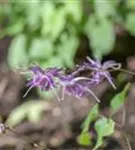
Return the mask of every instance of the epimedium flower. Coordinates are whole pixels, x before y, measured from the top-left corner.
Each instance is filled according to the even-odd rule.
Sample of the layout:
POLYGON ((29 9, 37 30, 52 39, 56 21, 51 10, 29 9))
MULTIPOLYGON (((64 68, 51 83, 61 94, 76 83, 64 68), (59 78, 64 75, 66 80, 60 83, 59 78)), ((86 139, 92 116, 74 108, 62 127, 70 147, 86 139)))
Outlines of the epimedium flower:
POLYGON ((80 98, 87 96, 89 94, 93 96, 96 100, 97 102, 101 102, 100 101, 96 95, 89 89, 89 81, 91 81, 91 79, 90 78, 82 77, 75 77, 71 75, 66 75, 68 76, 64 76, 60 77, 60 84, 62 87, 62 98, 61 98, 63 101, 65 93, 69 95, 71 95, 77 97, 78 99, 82 99, 80 98))
POLYGON ((80 99, 85 96, 89 94, 87 93, 91 94, 99 103, 99 100, 95 94, 88 88, 88 84, 91 80, 90 78, 82 77, 76 77, 72 75, 72 73, 69 75, 65 75, 63 71, 63 69, 55 68, 48 68, 43 70, 38 66, 33 66, 29 68, 32 73, 33 74, 31 79, 28 81, 27 86, 29 86, 29 88, 25 95, 23 96, 26 96, 29 91, 34 87, 37 87, 44 91, 46 91, 53 90, 58 100, 59 101, 64 99, 64 97, 65 93, 69 95, 72 95, 80 99), (62 94, 61 99, 58 95, 55 89, 56 87, 57 89, 60 85, 62 88, 62 94))
POLYGON ((29 86, 29 89, 28 90, 24 96, 25 97, 30 90, 34 87, 37 87, 41 89, 41 90, 50 91, 48 90, 53 90, 56 86, 55 78, 56 78, 62 73, 62 69, 60 68, 49 68, 42 70, 44 69, 42 69, 38 66, 33 66, 29 69, 32 73, 32 78, 28 81, 27 86, 29 86))
POLYGON ((29 86, 29 88, 25 95, 23 96, 26 96, 29 91, 34 87, 37 87, 44 91, 47 91, 52 90, 55 94, 57 98, 59 101, 64 99, 64 97, 65 93, 76 97, 80 99, 83 97, 87 96, 88 94, 93 96, 97 101, 97 102, 101 102, 100 101, 98 98, 89 87, 101 83, 105 78, 109 82, 114 89, 116 88, 112 80, 111 74, 110 73, 110 69, 120 69, 121 65, 120 64, 115 62, 116 61, 107 61, 103 63, 102 63, 98 60, 92 60, 91 58, 87 57, 87 62, 80 66, 78 65, 75 71, 73 71, 69 74, 66 74, 62 68, 55 68, 57 67, 51 68, 43 69, 38 66, 35 65, 35 66, 30 67, 30 71, 32 72, 32 76, 30 80, 28 82, 27 86, 29 86), (90 77, 80 76, 79 74, 84 71, 88 71, 90 70, 91 71, 91 75, 90 77), (60 98, 56 91, 56 87, 57 89, 58 87, 62 87, 62 95, 60 98))
POLYGON ((120 63, 116 63, 115 61, 107 61, 102 64, 99 60, 92 60, 91 58, 87 57, 87 63, 86 61, 83 65, 83 69, 85 66, 85 69, 90 69, 92 72, 92 79, 93 79, 91 83, 96 84, 98 84, 102 82, 104 80, 102 79, 107 79, 107 80, 111 85, 115 90, 116 88, 116 87, 114 83, 113 82, 113 78, 112 78, 110 73, 109 70, 110 69, 115 69, 113 70, 120 69, 121 65, 120 63))

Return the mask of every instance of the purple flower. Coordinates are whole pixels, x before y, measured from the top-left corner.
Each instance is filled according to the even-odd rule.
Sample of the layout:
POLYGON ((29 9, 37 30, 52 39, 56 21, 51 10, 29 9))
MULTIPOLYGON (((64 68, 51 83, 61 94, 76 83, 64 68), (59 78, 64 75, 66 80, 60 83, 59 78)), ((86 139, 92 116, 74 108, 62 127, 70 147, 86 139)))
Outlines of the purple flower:
POLYGON ((44 70, 37 66, 32 66, 30 69, 30 70, 33 74, 32 79, 29 80, 27 84, 28 87, 29 85, 29 88, 25 95, 23 96, 26 96, 29 91, 34 87, 38 87, 42 90, 49 91, 47 90, 51 90, 56 87, 55 78, 57 78, 59 76, 62 71, 62 69, 54 68, 49 68, 44 70))
POLYGON ((118 69, 122 66, 120 64, 115 62, 116 61, 107 61, 102 64, 101 63, 99 60, 95 60, 95 61, 91 59, 88 57, 87 58, 88 62, 86 63, 84 63, 85 68, 88 69, 92 70, 92 79, 93 79, 91 83, 96 84, 98 84, 104 80, 102 79, 105 79, 106 78, 113 88, 116 89, 116 87, 113 82, 112 79, 111 75, 109 71, 109 69, 118 69))
POLYGON ((89 86, 91 86, 96 85, 100 83, 105 79, 110 83, 113 88, 116 88, 112 80, 112 79, 111 75, 109 71, 113 69, 118 69, 122 66, 120 64, 115 62, 116 61, 107 61, 102 64, 99 60, 93 60, 88 57, 87 58, 87 62, 80 66, 77 66, 76 70, 69 74, 68 75, 64 74, 64 70, 60 68, 52 68, 42 69, 38 66, 33 66, 29 69, 32 73, 32 77, 28 82, 27 86, 29 86, 29 88, 25 95, 23 96, 26 96, 29 91, 34 87, 37 87, 45 91, 53 90, 53 91, 57 97, 58 100, 60 100, 64 99, 65 92, 66 93, 69 95, 72 95, 80 99, 81 98, 88 95, 89 94, 93 96, 98 102, 100 101, 94 93, 90 90, 89 86), (89 77, 79 76, 80 73, 84 71, 88 71, 88 70, 92 71, 91 73, 91 77, 89 77), (61 99, 58 95, 55 89, 59 87, 62 87, 62 94, 61 99))
POLYGON ((60 78, 60 85, 61 85, 63 89, 62 98, 60 99, 64 99, 64 96, 66 92, 68 95, 72 95, 80 99, 81 98, 89 94, 91 94, 99 103, 100 101, 94 93, 88 88, 89 84, 86 83, 90 83, 88 82, 92 80, 91 79, 84 77, 75 77, 71 75, 66 75, 68 76, 64 76, 60 78))

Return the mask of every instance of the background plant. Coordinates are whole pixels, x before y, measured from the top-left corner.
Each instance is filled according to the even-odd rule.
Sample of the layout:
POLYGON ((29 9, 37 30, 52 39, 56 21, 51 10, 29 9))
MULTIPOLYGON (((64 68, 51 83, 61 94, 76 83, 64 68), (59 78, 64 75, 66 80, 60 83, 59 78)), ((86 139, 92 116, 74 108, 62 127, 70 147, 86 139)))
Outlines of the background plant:
POLYGON ((123 1, 109 1, 107 0, 100 2, 97 0, 81 1, 71 1, 69 0, 56 2, 48 1, 35 0, 33 3, 17 1, 3 4, 0 8, 0 20, 2 24, 2 28, 1 37, 9 35, 14 37, 10 46, 9 51, 9 55, 8 59, 9 65, 13 68, 20 66, 27 66, 32 63, 35 62, 41 66, 46 67, 54 65, 60 66, 73 67, 75 55, 79 46, 80 35, 84 34, 88 37, 90 46, 92 50, 93 56, 100 59, 105 55, 109 54, 113 49, 115 45, 116 38, 116 34, 115 29, 116 25, 120 25, 123 29, 127 31, 134 36, 135 34, 134 23, 134 12, 135 6, 134 2, 129 0, 125 2, 123 1), (19 59, 20 54, 23 59, 19 59), (88 9, 88 13, 85 11, 88 9), (85 5, 87 5, 87 9, 85 5))
MULTIPOLYGON (((107 0, 100 2, 98 0, 74 1, 67 0, 65 1, 49 1, 35 0, 34 3, 17 1, 15 3, 13 0, 0 6, 0 21, 2 30, 0 34, 1 38, 6 36, 10 36, 13 38, 9 48, 8 57, 8 62, 9 66, 13 69, 19 68, 28 68, 32 63, 36 63, 40 66, 44 68, 53 66, 62 67, 73 68, 75 64, 75 57, 78 52, 78 49, 81 42, 81 36, 84 35, 87 37, 89 44, 89 48, 92 52, 92 56, 101 60, 103 59, 103 57, 111 53, 115 46, 117 37, 117 33, 116 29, 119 27, 130 35, 135 36, 135 2, 131 0, 123 1, 119 1, 115 0, 111 1, 107 0)), ((97 142, 95 148, 98 148, 102 143, 103 137, 111 135, 114 131, 115 123, 111 118, 103 117, 99 117, 99 106, 95 105, 90 112, 83 126, 83 130, 79 138, 79 143, 85 145, 89 145, 92 143, 90 134, 89 133, 89 127, 93 121, 95 124, 94 128, 97 133, 97 142), (102 132, 107 131, 109 132, 102 132)), ((22 121, 26 117, 31 121, 39 120, 42 113, 43 108, 39 106, 36 108, 32 107, 38 115, 36 117, 28 111, 27 106, 25 104, 11 114, 12 117, 8 120, 9 124, 16 124, 22 121), (14 118, 14 114, 24 114, 15 121, 11 119, 14 118)), ((122 93, 118 95, 111 101, 110 108, 116 111, 120 105, 124 103, 125 95, 125 89, 122 93)))

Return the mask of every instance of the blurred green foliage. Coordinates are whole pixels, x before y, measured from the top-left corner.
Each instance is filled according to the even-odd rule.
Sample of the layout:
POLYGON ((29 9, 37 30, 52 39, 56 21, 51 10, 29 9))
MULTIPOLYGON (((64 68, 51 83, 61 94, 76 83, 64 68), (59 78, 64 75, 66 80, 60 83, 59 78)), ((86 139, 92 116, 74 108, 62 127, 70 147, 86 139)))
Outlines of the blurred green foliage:
POLYGON ((7 3, 0 7, 1 17, 2 15, 1 22, 3 17, 6 21, 1 33, 1 36, 9 35, 14 37, 11 44, 9 49, 8 60, 9 64, 12 68, 21 67, 26 67, 30 64, 34 62, 38 63, 40 66, 45 67, 56 66, 65 67, 63 66, 69 67, 73 67, 74 63, 73 62, 75 54, 79 44, 79 29, 82 23, 82 17, 83 13, 82 8, 81 1, 65 1, 57 2, 49 1, 35 0, 32 2, 25 2, 19 1, 7 3))
POLYGON ((94 57, 100 59, 105 55, 109 54, 113 49, 115 45, 116 37, 115 26, 120 25, 124 29, 128 31, 131 35, 135 36, 135 4, 133 0, 122 1, 112 0, 114 1, 107 0, 103 1, 95 0, 82 0, 78 1, 76 0, 70 1, 72 0, 58 1, 36 0, 29 2, 23 2, 20 0, 16 1, 12 0, 10 2, 6 2, 0 5, 0 14, 1 32, 0 34, 1 38, 8 35, 14 37, 9 49, 8 60, 9 64, 12 68, 25 66, 25 67, 34 62, 38 63, 41 66, 45 67, 52 66, 56 65, 61 67, 65 66, 70 68, 74 66, 74 58, 76 53, 79 46, 80 40, 81 35, 84 34, 88 37, 90 46, 92 50, 94 57), (19 59, 21 55, 21 59, 19 59))
POLYGON ((99 106, 97 103, 96 106, 95 104, 91 110, 90 108, 90 110, 87 117, 82 125, 82 131, 78 138, 78 140, 77 140, 79 144, 86 146, 88 146, 92 144, 91 138, 92 140, 91 135, 89 131, 90 124, 98 118, 99 112, 99 106))
POLYGON ((96 120, 99 114, 99 104, 95 104, 91 110, 90 108, 90 110, 87 117, 84 122, 82 126, 82 130, 83 128, 82 133, 87 132, 89 132, 89 127, 92 122, 96 120))
POLYGON ((94 105, 90 110, 88 114, 88 115, 84 121, 82 125, 82 131, 80 135, 78 137, 77 142, 82 145, 85 146, 87 146, 92 145, 92 141, 93 137, 91 135, 91 128, 90 128, 92 123, 94 122, 94 128, 97 134, 96 143, 93 149, 94 150, 98 149, 102 146, 104 141, 104 137, 105 137, 109 136, 115 132, 115 128, 116 122, 112 119, 112 115, 114 115, 124 103, 128 92, 130 88, 130 83, 128 83, 122 91, 114 96, 110 102, 110 105, 111 113, 107 115, 111 117, 108 117, 108 118, 100 114, 99 104, 94 105))
MULTIPOLYGON (((2 38, 5 36, 12 36, 13 39, 9 48, 8 58, 8 62, 11 68, 22 67, 28 67, 32 63, 38 63, 42 67, 48 67, 52 66, 67 67, 72 68, 74 65, 74 59, 78 48, 80 43, 81 35, 86 35, 89 41, 89 45, 95 58, 102 59, 103 56, 109 54, 113 49, 115 45, 116 37, 116 25, 118 25, 122 28, 128 32, 133 36, 135 36, 135 1, 133 0, 122 1, 114 0, 107 0, 103 1, 95 0, 64 0, 59 1, 35 0, 32 2, 26 2, 10 0, 10 3, 6 2, 0 5, 0 37, 2 38)), ((89 128, 92 122, 95 122, 95 130, 97 134, 97 140, 96 145, 94 149, 98 149, 103 143, 103 138, 110 135, 114 132, 115 122, 110 118, 103 117, 99 116, 99 108, 96 104, 90 111, 82 127, 82 132, 78 138, 78 142, 83 145, 92 145, 92 138, 89 132, 89 128), (99 118, 97 121, 97 116, 99 118)), ((14 110, 9 117, 7 123, 12 126, 19 124, 22 120, 27 119, 34 122, 38 122, 41 118, 42 114, 44 110, 43 106, 38 102, 36 104, 30 101, 30 102, 24 104, 14 110)), ((113 111, 117 111, 124 102, 129 85, 127 85, 126 88, 112 99, 110 106, 113 110, 113 111)))
POLYGON ((10 114, 6 122, 6 124, 10 126, 11 127, 13 127, 21 123, 22 123, 22 121, 26 120, 26 119, 33 123, 37 123, 42 119, 45 108, 45 105, 43 101, 35 101, 31 100, 29 101, 28 101, 24 103, 18 107, 13 110, 10 114))
POLYGON ((110 106, 110 107, 112 110, 112 114, 117 112, 119 108, 123 105, 126 99, 126 97, 131 85, 129 82, 122 91, 122 92, 119 93, 115 95, 111 101, 110 106))
POLYGON ((96 121, 95 125, 95 129, 97 133, 97 141, 95 147, 92 149, 94 150, 98 149, 103 143, 103 138, 107 136, 109 136, 114 133, 115 123, 112 119, 108 119, 108 118, 103 117, 101 118, 100 119, 96 121))
POLYGON ((89 132, 83 132, 83 134, 82 132, 78 138, 77 137, 77 141, 80 145, 87 146, 88 146, 92 144, 91 140, 91 136, 89 132))

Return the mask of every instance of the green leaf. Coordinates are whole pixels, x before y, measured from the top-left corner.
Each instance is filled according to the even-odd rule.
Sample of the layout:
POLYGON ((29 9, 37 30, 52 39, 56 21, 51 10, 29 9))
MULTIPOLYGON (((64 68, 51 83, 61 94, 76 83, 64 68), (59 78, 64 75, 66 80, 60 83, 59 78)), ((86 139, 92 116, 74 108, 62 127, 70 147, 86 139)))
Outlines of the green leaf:
POLYGON ((97 137, 98 135, 97 140, 95 147, 92 149, 94 150, 98 149, 103 143, 103 138, 110 135, 114 133, 115 123, 112 119, 108 119, 104 117, 102 118, 100 118, 100 119, 96 121, 95 125, 95 129, 97 133, 97 137))
POLYGON ((40 20, 40 9, 41 5, 40 7, 40 1, 38 0, 34 0, 33 4, 31 1, 31 3, 27 3, 26 8, 25 6, 26 19, 25 23, 27 23, 29 27, 29 29, 33 31, 34 30, 35 30, 39 27, 40 23, 39 24, 40 20))
POLYGON ((62 58, 58 55, 50 57, 47 61, 39 61, 39 65, 43 68, 52 67, 64 67, 64 64, 62 58))
POLYGON ((69 37, 67 33, 63 33, 61 37, 60 42, 61 42, 58 47, 58 54, 61 58, 63 60, 63 64, 66 66, 71 68, 72 66, 73 68, 74 63, 74 61, 73 63, 76 52, 79 42, 78 38, 74 35, 70 36, 69 37))
POLYGON ((38 100, 38 102, 34 102, 32 101, 29 105, 28 107, 30 107, 27 112, 27 117, 30 122, 37 123, 40 121, 43 115, 42 116, 44 109, 44 107, 43 102, 39 102, 38 100))
POLYGON ((7 124, 10 126, 14 127, 15 126, 22 122, 24 119, 28 119, 30 121, 34 123, 36 123, 42 118, 42 114, 44 110, 44 106, 42 101, 37 101, 39 102, 33 101, 29 101, 16 108, 12 111, 7 120, 6 123, 7 124))
POLYGON ((89 131, 89 127, 92 121, 93 121, 98 117, 99 111, 99 105, 98 104, 94 104, 96 105, 92 107, 94 108, 90 109, 90 110, 87 117, 84 122, 82 126, 83 129, 82 132, 88 132, 89 131))
POLYGON ((114 113, 115 112, 124 104, 124 103, 126 99, 127 92, 128 92, 130 87, 130 83, 128 83, 125 87, 123 91, 114 96, 114 97, 111 101, 110 106, 114 113))
POLYGON ((126 3, 127 7, 130 9, 135 9, 135 1, 133 0, 127 0, 126 3))
POLYGON ((85 30, 86 34, 87 34, 90 41, 90 46, 92 47, 94 56, 99 59, 103 58, 101 57, 103 56, 109 53, 110 53, 113 48, 115 41, 115 34, 112 22, 110 22, 110 21, 106 19, 98 20, 97 19, 94 15, 92 17, 92 14, 89 18, 89 19, 86 25, 85 30))
POLYGON ((22 67, 27 67, 28 63, 28 55, 26 51, 27 50, 27 46, 26 43, 27 45, 27 40, 25 35, 21 34, 21 35, 16 36, 13 40, 10 46, 8 56, 8 62, 11 68, 22 67))
POLYGON ((59 56, 52 56, 54 57, 50 57, 52 58, 48 60, 48 67, 63 67, 64 65, 64 64, 61 57, 59 56))
POLYGON ((55 7, 54 3, 53 3, 50 1, 46 1, 42 4, 41 8, 41 12, 40 16, 41 14, 41 19, 43 23, 43 25, 41 31, 43 35, 47 35, 48 33, 52 31, 53 28, 52 27, 51 21, 52 21, 53 16, 55 12, 55 7))
POLYGON ((131 35, 135 36, 135 14, 133 11, 132 13, 128 13, 126 17, 126 21, 125 24, 126 28, 129 32, 131 35))
POLYGON ((82 125, 83 130, 82 131, 79 137, 78 138, 78 143, 82 145, 87 146, 91 144, 91 137, 89 131, 89 127, 92 121, 93 121, 98 117, 99 111, 99 105, 97 104, 96 103, 94 107, 93 105, 93 107, 89 112, 87 117, 82 125))
POLYGON ((34 60, 39 59, 39 60, 41 59, 46 60, 44 59, 48 59, 53 55, 54 49, 52 41, 47 39, 36 38, 32 40, 31 45, 29 50, 29 54, 30 58, 32 58, 34 60))
POLYGON ((77 139, 77 141, 80 145, 87 146, 91 145, 91 137, 89 132, 85 132, 81 134, 77 139))
POLYGON ((70 15, 73 20, 77 23, 81 22, 83 11, 82 12, 83 8, 82 10, 82 5, 81 1, 64 1, 65 6, 64 9, 67 15, 70 15))
POLYGON ((15 108, 10 114, 6 122, 6 124, 7 124, 11 127, 13 127, 21 123, 26 117, 26 111, 24 106, 24 109, 21 105, 20 107, 15 108))
POLYGON ((12 24, 6 28, 5 29, 5 34, 10 35, 15 35, 22 32, 24 28, 25 22, 23 18, 20 18, 17 20, 12 24))
POLYGON ((50 1, 45 1, 41 7, 41 18, 43 22, 43 25, 41 31, 43 36, 48 37, 48 36, 54 40, 58 37, 64 28, 66 24, 65 16, 65 12, 64 8, 60 7, 56 8, 54 3, 50 1))
POLYGON ((62 30, 63 31, 66 24, 65 13, 64 9, 57 9, 56 13, 54 15, 52 20, 53 20, 52 24, 53 26, 51 30, 52 37, 53 39, 57 39, 60 34, 61 32, 62 34, 62 30))
POLYGON ((95 11, 98 16, 102 18, 103 16, 103 18, 106 17, 110 16, 114 16, 115 12, 115 10, 111 2, 109 1, 104 1, 94 0, 94 5, 95 11))

